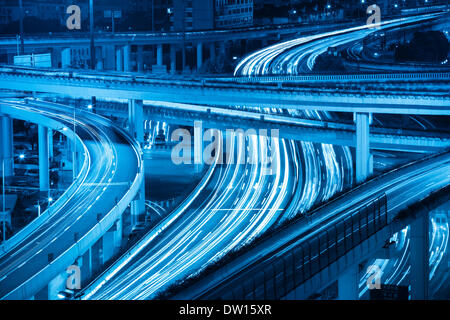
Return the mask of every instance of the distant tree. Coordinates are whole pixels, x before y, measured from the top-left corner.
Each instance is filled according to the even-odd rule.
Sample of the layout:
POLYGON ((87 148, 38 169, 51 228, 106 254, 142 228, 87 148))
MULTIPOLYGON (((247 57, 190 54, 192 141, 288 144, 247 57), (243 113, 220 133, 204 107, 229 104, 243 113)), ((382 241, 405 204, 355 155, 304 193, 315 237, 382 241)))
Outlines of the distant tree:
POLYGON ((428 62, 440 62, 447 59, 449 48, 449 43, 444 34, 440 31, 428 31, 424 32, 416 32, 411 42, 403 45, 400 45, 396 48, 395 57, 397 61, 405 61, 428 62))
POLYGON ((221 54, 220 54, 213 60, 209 59, 203 63, 200 71, 201 73, 218 74, 226 74, 233 73, 234 69, 234 66, 231 60, 226 57, 225 55, 221 54))

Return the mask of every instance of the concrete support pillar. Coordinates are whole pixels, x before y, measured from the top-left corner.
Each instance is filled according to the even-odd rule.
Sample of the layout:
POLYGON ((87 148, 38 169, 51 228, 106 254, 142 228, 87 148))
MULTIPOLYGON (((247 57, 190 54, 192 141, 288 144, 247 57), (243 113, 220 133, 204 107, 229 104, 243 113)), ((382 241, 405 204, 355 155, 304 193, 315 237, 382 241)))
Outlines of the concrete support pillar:
POLYGON ((98 241, 93 244, 90 250, 91 252, 91 269, 94 274, 100 270, 102 266, 104 260, 103 257, 103 238, 100 238, 98 241))
POLYGON ((201 171, 203 167, 203 131, 202 122, 200 121, 195 121, 194 124, 194 158, 195 170, 197 173, 201 172, 201 171))
POLYGON ((96 64, 95 69, 99 71, 103 70, 104 68, 104 57, 105 51, 104 47, 96 47, 95 50, 96 60, 96 64))
POLYGON ((48 135, 48 131, 46 127, 39 125, 38 128, 38 136, 39 158, 39 184, 41 192, 48 191, 49 189, 49 150, 48 135))
POLYGON ((10 181, 14 175, 14 166, 13 143, 13 120, 10 118, 5 116, 0 118, 0 127, 1 125, 0 134, 0 139, 1 143, 0 150, 0 171, 2 173, 1 178, 4 174, 5 178, 6 184, 10 181), (3 165, 4 167, 4 172, 3 174, 3 165))
POLYGON ((105 46, 105 50, 104 69, 109 70, 114 70, 116 69, 115 60, 116 53, 115 50, 115 46, 111 45, 107 45, 109 46, 105 46))
POLYGON ((104 264, 108 262, 114 255, 114 232, 109 231, 105 233, 101 239, 102 249, 102 259, 101 263, 104 264))
POLYGON ((85 252, 82 256, 78 258, 78 264, 80 267, 81 279, 81 283, 84 284, 88 281, 89 281, 93 274, 92 265, 92 252, 91 248, 85 252))
POLYGON ((357 263, 343 272, 338 279, 338 300, 359 300, 359 290, 358 286, 359 282, 359 267, 357 263))
POLYGON ((34 296, 35 301, 36 300, 60 300, 61 298, 58 294, 66 289, 66 284, 67 276, 66 272, 64 272, 59 274, 54 278, 43 288, 34 296))
POLYGON ((141 185, 140 190, 136 198, 132 203, 131 218, 131 222, 132 226, 134 226, 139 222, 144 220, 146 211, 145 208, 145 181, 143 181, 141 185))
POLYGON ((215 48, 215 42, 211 42, 213 43, 210 43, 209 52, 210 50, 210 61, 214 61, 216 59, 215 48))
POLYGON ((66 288, 67 277, 67 273, 63 271, 63 273, 58 274, 55 278, 50 281, 48 285, 48 300, 56 300, 61 299, 60 292, 63 292, 66 288))
POLYGON ((61 48, 57 47, 58 48, 51 48, 51 52, 52 68, 60 68, 61 58, 61 48))
MULTIPOLYGON (((142 147, 144 137, 143 118, 143 100, 129 100, 129 127, 131 135, 139 142, 142 147)), ((145 181, 143 181, 141 185, 139 193, 136 198, 131 204, 131 228, 135 225, 145 217, 145 181)), ((144 170, 143 165, 140 170, 144 170)))
POLYGON ((371 175, 373 171, 373 163, 371 159, 370 151, 369 146, 369 137, 370 121, 371 115, 368 113, 355 113, 354 116, 356 124, 356 182, 358 183, 364 181, 367 177, 371 175))
POLYGON ((170 48, 170 71, 172 74, 176 73, 176 47, 175 45, 171 45, 170 48))
POLYGON ((53 139, 53 131, 52 129, 48 129, 48 137, 49 155, 50 161, 52 160, 54 156, 53 139))
POLYGON ((225 43, 226 42, 222 41, 221 40, 219 49, 220 55, 222 55, 226 56, 226 48, 225 43))
POLYGON ((61 66, 62 68, 66 68, 71 66, 71 49, 69 48, 63 48, 61 51, 61 66))
POLYGON ((101 259, 102 257, 101 263, 104 264, 108 262, 114 255, 118 253, 121 247, 122 243, 122 218, 118 219, 110 229, 105 233, 101 239, 102 253, 101 259))
POLYGON ((143 47, 142 45, 138 45, 137 48, 137 71, 139 72, 143 72, 144 70, 144 66, 143 68, 144 62, 143 51, 143 47))
POLYGON ((116 254, 120 249, 122 245, 123 231, 123 222, 122 215, 115 223, 113 227, 112 227, 110 231, 114 233, 114 248, 116 254))
POLYGON ((158 44, 157 47, 157 64, 158 66, 162 66, 163 64, 163 46, 162 44, 158 44))
POLYGON ((77 143, 74 141, 71 142, 72 150, 72 163, 73 179, 75 179, 77 177, 78 173, 79 165, 78 167, 79 154, 77 151, 77 143))
POLYGON ((116 71, 123 71, 123 56, 122 54, 123 52, 121 47, 116 47, 115 52, 116 60, 115 58, 116 64, 116 71))
POLYGON ((131 58, 130 45, 127 45, 123 47, 123 58, 124 64, 123 64, 125 73, 126 72, 130 72, 131 70, 131 58))
POLYGON ((200 71, 203 61, 203 45, 200 41, 198 44, 197 42, 197 71, 200 71))
POLYGON ((414 221, 411 225, 410 247, 411 279, 411 300, 424 300, 428 299, 429 268, 429 214, 427 213, 414 221))
POLYGON ((129 118, 128 117, 130 134, 142 145, 144 139, 143 114, 143 100, 137 100, 131 99, 128 104, 129 118))
POLYGON ((186 68, 186 47, 183 43, 182 52, 182 71, 184 72, 186 68))

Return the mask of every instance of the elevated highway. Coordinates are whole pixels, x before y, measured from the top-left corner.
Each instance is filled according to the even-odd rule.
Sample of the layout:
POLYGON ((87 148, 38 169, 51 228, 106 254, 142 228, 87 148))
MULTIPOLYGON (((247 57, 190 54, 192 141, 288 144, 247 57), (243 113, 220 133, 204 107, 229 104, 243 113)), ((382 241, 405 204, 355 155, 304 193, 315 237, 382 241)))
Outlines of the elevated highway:
MULTIPOLYGON (((278 129, 280 138, 286 139, 355 147, 356 143, 356 129, 355 125, 347 123, 299 118, 291 116, 271 114, 260 111, 247 111, 231 108, 210 107, 186 104, 151 101, 145 100, 143 106, 143 114, 146 118, 175 125, 194 126, 194 120, 203 122, 206 127, 225 130, 241 130, 278 129)), ((427 131, 393 129, 371 126, 370 137, 370 149, 376 149, 424 153, 435 152, 450 145, 450 136, 446 133, 427 131)), ((124 104, 108 104, 104 103, 97 106, 97 112, 109 116, 121 116, 126 118, 128 114, 128 107, 124 104)))
POLYGON ((40 295, 44 290, 44 295, 51 293, 45 288, 62 274, 66 274, 66 268, 73 264, 83 267, 84 277, 89 277, 95 267, 91 262, 96 260, 101 265, 111 258, 122 235, 122 214, 130 203, 134 201, 142 187, 143 171, 140 147, 124 132, 109 121, 90 112, 78 113, 75 120, 66 106, 35 101, 24 103, 13 101, 1 101, 1 113, 33 122, 37 122, 44 126, 55 126, 54 130, 63 130, 76 124, 76 133, 84 147, 83 151, 87 160, 87 173, 73 194, 56 208, 50 207, 51 213, 38 227, 28 231, 19 241, 0 257, 0 299, 26 299, 40 295), (104 253, 95 255, 93 248, 98 248, 99 245, 104 253))
MULTIPOLYGON (((96 45, 114 44, 115 45, 126 45, 133 44, 140 45, 163 44, 180 44, 184 41, 189 42, 223 42, 232 40, 249 39, 260 39, 271 37, 277 39, 281 36, 304 34, 308 34, 330 29, 331 30, 352 24, 352 22, 343 22, 317 25, 313 26, 309 25, 287 25, 271 26, 253 27, 223 30, 176 32, 133 32, 101 33, 95 34, 95 39, 96 45)), ((50 36, 47 34, 29 34, 25 35, 25 47, 52 47, 56 46, 63 47, 81 45, 89 45, 90 39, 90 34, 85 32, 72 32, 70 33, 55 33, 50 36)), ((10 48, 12 51, 16 50, 17 42, 16 36, 4 35, 0 37, 0 49, 10 48)))
POLYGON ((21 91, 26 87, 28 91, 53 93, 78 98, 89 98, 93 96, 106 98, 160 101, 218 106, 232 106, 241 105, 249 107, 274 108, 344 112, 401 114, 418 115, 450 115, 450 100, 448 94, 434 95, 395 94, 390 92, 373 94, 367 93, 352 93, 338 92, 332 93, 306 92, 297 88, 279 88, 265 83, 257 86, 238 83, 225 84, 221 83, 161 80, 131 80, 122 81, 118 79, 110 80, 95 76, 78 74, 75 78, 68 73, 51 71, 38 71, 26 73, 17 73, 13 70, 3 69, 0 73, 0 88, 21 91))

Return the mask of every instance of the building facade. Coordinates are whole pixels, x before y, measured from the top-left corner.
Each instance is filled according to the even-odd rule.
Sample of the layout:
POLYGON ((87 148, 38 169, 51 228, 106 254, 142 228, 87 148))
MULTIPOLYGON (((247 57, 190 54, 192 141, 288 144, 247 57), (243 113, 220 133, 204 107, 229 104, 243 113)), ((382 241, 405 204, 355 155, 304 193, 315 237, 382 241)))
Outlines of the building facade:
POLYGON ((253 0, 215 0, 215 26, 217 29, 228 28, 251 26, 253 23, 253 0))
POLYGON ((235 28, 249 26, 253 24, 253 0, 173 0, 172 30, 177 31, 210 30, 214 29, 235 28))

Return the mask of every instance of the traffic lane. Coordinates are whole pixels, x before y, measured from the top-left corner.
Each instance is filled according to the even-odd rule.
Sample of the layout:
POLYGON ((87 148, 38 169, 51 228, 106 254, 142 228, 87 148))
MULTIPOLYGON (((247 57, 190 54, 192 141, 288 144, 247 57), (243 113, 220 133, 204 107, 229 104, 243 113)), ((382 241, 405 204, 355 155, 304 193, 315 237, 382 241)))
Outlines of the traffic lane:
MULTIPOLYGON (((195 260, 196 266, 191 264, 192 270, 201 268, 205 264, 204 260, 214 254, 213 250, 204 243, 208 242, 206 238, 214 239, 217 246, 217 240, 219 235, 223 230, 213 226, 209 227, 205 226, 201 231, 205 230, 204 232, 211 230, 206 236, 196 243, 190 242, 190 246, 185 246, 178 254, 172 253, 170 256, 170 260, 167 265, 175 264, 174 270, 165 271, 165 276, 159 275, 163 272, 159 269, 158 274, 154 275, 154 277, 145 281, 151 287, 151 291, 143 289, 140 283, 136 282, 132 288, 128 287, 127 289, 120 298, 126 298, 130 297, 130 291, 143 291, 147 295, 155 291, 155 289, 164 285, 171 280, 167 279, 172 272, 180 271, 180 269, 187 264, 185 262, 194 260, 196 255, 201 256, 203 261, 197 259, 195 260), (181 263, 176 260, 181 259, 181 263)), ((242 230, 242 227, 232 227, 227 229, 228 231, 224 240, 227 241, 236 235, 236 232, 232 234, 228 230, 242 230)), ((219 224, 224 221, 225 216, 219 215, 216 213, 220 210, 216 210, 214 215, 216 219, 211 221, 215 226, 219 221, 219 224)), ((155 261, 147 260, 143 269, 147 270, 147 264, 149 268, 155 261)), ((243 225, 248 223, 248 218, 253 219, 254 215, 250 218, 251 214, 247 214, 247 219, 242 221, 243 225)), ((237 197, 232 197, 226 206, 230 205, 237 197)), ((197 237, 198 241, 204 233, 202 235, 198 234, 197 237)), ((239 208, 239 206, 234 203, 232 204, 239 208)), ((119 298, 117 295, 112 298, 119 298)), ((239 189, 245 189, 245 186, 239 189)), ((192 271, 188 270, 186 271, 189 273, 192 271)), ((260 188, 264 190, 264 187, 260 188)), ((267 194, 265 194, 266 198, 267 194)))

